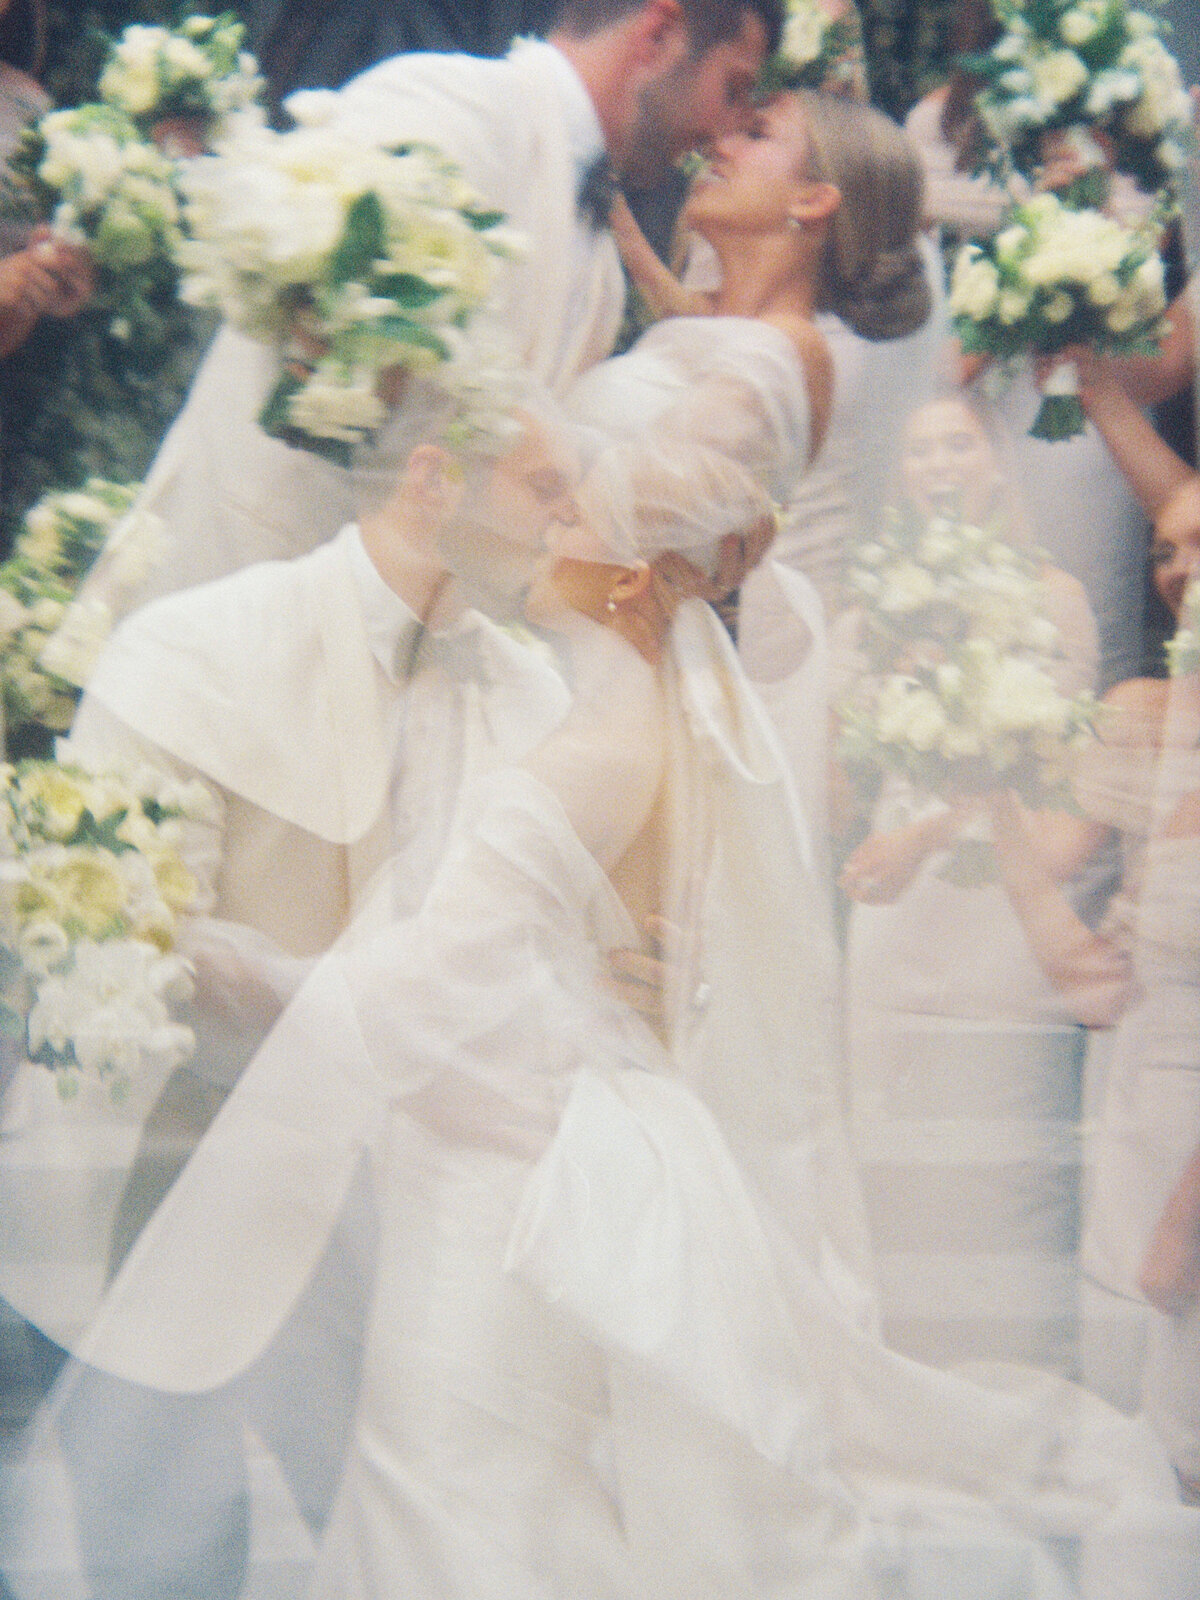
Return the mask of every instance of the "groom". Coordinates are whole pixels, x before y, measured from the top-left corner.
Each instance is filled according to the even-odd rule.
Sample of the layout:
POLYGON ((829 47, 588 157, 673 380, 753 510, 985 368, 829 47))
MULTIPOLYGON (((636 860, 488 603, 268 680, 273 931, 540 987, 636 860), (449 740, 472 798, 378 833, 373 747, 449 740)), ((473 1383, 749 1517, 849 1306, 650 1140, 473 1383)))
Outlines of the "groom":
MULTIPOLYGON (((517 596, 542 550, 549 525, 573 522, 575 464, 569 439, 549 413, 518 412, 519 434, 502 448, 450 453, 442 441, 446 418, 414 393, 406 417, 354 476, 360 516, 324 546, 293 562, 262 564, 150 605, 123 624, 101 656, 63 756, 102 768, 115 757, 203 780, 221 799, 221 838, 205 840, 193 866, 204 883, 204 915, 190 915, 184 938, 206 1004, 197 1009, 197 1059, 173 1077, 152 1114, 116 1220, 116 1256, 127 1248, 295 985, 369 896, 374 870, 389 856, 398 866, 388 906, 399 917, 417 908, 437 868, 463 783, 491 766, 518 759, 549 732, 566 710, 567 694, 555 670, 463 602, 441 561, 442 546, 482 549, 496 601, 517 596)), ((60 1440, 73 1482, 80 1552, 94 1600, 157 1600, 162 1594, 233 1600, 244 1580, 249 1528, 241 1420, 258 1421, 306 1518, 319 1527, 336 1484, 357 1381, 357 1325, 368 1301, 370 1220, 353 1193, 342 1226, 351 1245, 331 1253, 278 1344, 221 1395, 166 1396, 93 1373, 82 1376, 59 1411, 60 1440), (275 1389, 297 1384, 309 1398, 305 1438, 275 1437, 270 1431, 275 1389)))
MULTIPOLYGON (((751 88, 766 53, 778 44, 783 0, 566 0, 547 41, 520 40, 504 59, 422 54, 394 57, 355 79, 332 99, 334 124, 373 142, 423 141, 438 146, 459 163, 467 179, 526 238, 527 254, 503 269, 496 316, 524 365, 556 395, 613 347, 623 310, 624 284, 615 244, 603 223, 605 190, 613 175, 646 186, 665 173, 679 156, 736 128, 749 113, 751 88)), ((171 534, 171 556, 142 598, 207 580, 256 560, 299 555, 327 538, 353 515, 346 472, 264 435, 255 420, 276 373, 273 352, 227 327, 219 334, 149 473, 141 504, 163 518, 171 534)))

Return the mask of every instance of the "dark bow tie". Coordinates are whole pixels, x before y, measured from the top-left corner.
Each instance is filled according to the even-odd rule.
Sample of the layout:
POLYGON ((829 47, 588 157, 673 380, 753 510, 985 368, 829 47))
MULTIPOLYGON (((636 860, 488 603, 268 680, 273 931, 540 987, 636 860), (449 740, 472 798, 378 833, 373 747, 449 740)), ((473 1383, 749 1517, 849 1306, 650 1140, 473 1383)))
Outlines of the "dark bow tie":
POLYGON ((416 672, 427 666, 436 666, 448 680, 462 684, 474 682, 485 688, 490 687, 490 675, 485 663, 480 632, 477 627, 460 628, 448 633, 434 633, 418 623, 415 629, 406 632, 398 643, 396 664, 397 674, 402 682, 410 680, 416 672))
POLYGON ((607 228, 611 208, 617 189, 617 185, 611 162, 606 153, 601 153, 584 169, 577 198, 578 207, 596 229, 607 228))

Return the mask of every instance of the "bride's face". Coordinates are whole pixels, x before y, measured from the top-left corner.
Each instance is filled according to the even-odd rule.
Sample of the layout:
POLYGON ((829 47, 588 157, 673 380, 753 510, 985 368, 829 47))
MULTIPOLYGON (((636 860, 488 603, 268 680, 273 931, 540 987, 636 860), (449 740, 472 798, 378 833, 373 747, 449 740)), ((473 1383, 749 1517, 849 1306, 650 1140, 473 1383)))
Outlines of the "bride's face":
POLYGON ((803 111, 794 96, 778 95, 756 111, 745 130, 731 134, 717 144, 707 170, 695 182, 684 213, 684 222, 701 234, 732 228, 742 231, 774 231, 788 227, 788 220, 814 181, 810 174, 811 143, 803 111))

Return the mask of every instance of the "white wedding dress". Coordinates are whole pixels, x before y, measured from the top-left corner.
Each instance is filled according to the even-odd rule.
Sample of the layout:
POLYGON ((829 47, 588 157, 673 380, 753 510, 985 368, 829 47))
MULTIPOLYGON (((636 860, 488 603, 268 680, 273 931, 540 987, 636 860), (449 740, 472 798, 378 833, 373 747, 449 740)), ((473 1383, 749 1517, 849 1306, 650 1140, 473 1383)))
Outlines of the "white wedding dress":
MULTIPOLYGON (((691 601, 677 611, 666 661, 657 673, 607 629, 595 629, 569 721, 528 765, 488 777, 417 918, 389 921, 389 884, 345 944, 315 968, 133 1250, 80 1354, 118 1375, 175 1392, 217 1386, 247 1368, 277 1335, 323 1252, 360 1159, 367 1157, 379 1218, 378 1264, 354 1440, 313 1582, 315 1596, 428 1600, 819 1600, 876 1594, 916 1600, 1055 1599, 1076 1593, 1055 1551, 1150 1526, 1173 1539, 1176 1586, 1104 1588, 1105 1560, 1082 1559, 1089 1600, 1183 1597, 1200 1563, 1198 1534, 1149 1435, 1055 1380, 1006 1374, 988 1389, 890 1355, 872 1332, 872 1305, 854 1270, 858 1237, 834 1091, 832 946, 808 846, 777 744, 715 617, 691 601), (608 876, 666 793, 664 910, 689 936, 668 975, 664 1042, 604 984, 607 951, 639 942, 639 930, 608 876)), ((669 325, 593 379, 580 411, 617 407, 643 444, 664 415, 692 416, 704 450, 723 446, 764 477, 805 452, 803 387, 786 343, 769 329, 735 322, 669 325), (718 410, 713 398, 742 392, 755 404, 718 410)), ((315 1396, 291 1397, 300 1421, 315 1396)))

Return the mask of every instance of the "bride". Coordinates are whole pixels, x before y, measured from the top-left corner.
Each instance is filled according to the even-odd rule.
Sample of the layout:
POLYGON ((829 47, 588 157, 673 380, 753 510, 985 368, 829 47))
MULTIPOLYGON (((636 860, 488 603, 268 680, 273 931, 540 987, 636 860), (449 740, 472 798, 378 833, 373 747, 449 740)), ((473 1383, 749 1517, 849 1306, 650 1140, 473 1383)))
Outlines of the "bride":
MULTIPOLYGON (((588 381, 579 414, 623 421, 623 437, 601 439, 581 490, 582 523, 564 532, 530 592, 531 616, 558 639, 575 699, 567 721, 529 760, 484 781, 420 913, 395 923, 387 880, 345 943, 312 971, 131 1254, 79 1355, 119 1376, 180 1393, 224 1384, 268 1350, 321 1256, 361 1158, 367 1160, 379 1216, 378 1262, 352 1446, 313 1582, 317 1596, 526 1597, 847 1597, 872 1593, 873 1573, 909 1597, 1009 1591, 1046 1598, 1070 1593, 1059 1566, 1024 1532, 1071 1533, 1126 1505, 1129 1486, 1169 1505, 1171 1475, 1136 1430, 1059 1387, 981 1389, 889 1355, 872 1335, 833 1087, 833 950, 803 826, 776 745, 714 613, 680 591, 688 563, 714 573, 724 539, 748 525, 804 462, 827 368, 808 316, 818 292, 839 191, 806 171, 805 110, 788 97, 772 103, 749 135, 726 142, 694 205, 697 222, 743 266, 724 317, 673 322, 588 381), (605 952, 632 944, 650 914, 676 930, 650 1021, 608 991, 605 952)), ((298 1426, 315 1397, 292 1394, 298 1426)))

